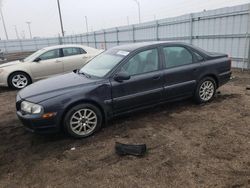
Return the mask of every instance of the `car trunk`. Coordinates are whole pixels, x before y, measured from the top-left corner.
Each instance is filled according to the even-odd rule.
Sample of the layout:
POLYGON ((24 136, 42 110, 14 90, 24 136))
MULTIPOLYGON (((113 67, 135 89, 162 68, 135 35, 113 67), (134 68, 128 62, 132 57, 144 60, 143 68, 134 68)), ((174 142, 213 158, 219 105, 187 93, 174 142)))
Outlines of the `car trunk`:
POLYGON ((208 52, 207 55, 208 55, 208 59, 216 59, 225 57, 229 57, 228 56, 227 54, 219 53, 212 52, 208 52))

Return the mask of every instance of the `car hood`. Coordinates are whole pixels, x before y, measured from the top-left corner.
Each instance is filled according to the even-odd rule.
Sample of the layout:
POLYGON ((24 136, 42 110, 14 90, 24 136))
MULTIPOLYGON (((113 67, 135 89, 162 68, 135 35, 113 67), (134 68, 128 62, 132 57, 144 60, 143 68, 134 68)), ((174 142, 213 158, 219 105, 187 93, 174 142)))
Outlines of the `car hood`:
POLYGON ((65 74, 63 75, 57 76, 43 80, 37 82, 28 86, 20 91, 18 94, 22 99, 32 102, 38 103, 46 100, 52 98, 71 92, 72 92, 73 89, 89 85, 90 84, 94 84, 99 81, 101 80, 99 79, 92 79, 80 74, 72 72, 72 73, 65 74))
POLYGON ((21 60, 17 60, 15 61, 14 61, 6 63, 0 64, 0 68, 1 68, 12 66, 17 65, 23 62, 19 61, 21 60))

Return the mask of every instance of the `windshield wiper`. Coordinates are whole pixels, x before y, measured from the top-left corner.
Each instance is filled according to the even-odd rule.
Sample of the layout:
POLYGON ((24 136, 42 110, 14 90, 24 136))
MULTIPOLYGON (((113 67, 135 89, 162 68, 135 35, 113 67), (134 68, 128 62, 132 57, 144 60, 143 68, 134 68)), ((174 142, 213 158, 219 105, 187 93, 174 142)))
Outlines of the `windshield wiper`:
POLYGON ((88 73, 80 72, 79 70, 78 74, 80 74, 84 75, 88 78, 91 78, 91 75, 87 74, 88 73))

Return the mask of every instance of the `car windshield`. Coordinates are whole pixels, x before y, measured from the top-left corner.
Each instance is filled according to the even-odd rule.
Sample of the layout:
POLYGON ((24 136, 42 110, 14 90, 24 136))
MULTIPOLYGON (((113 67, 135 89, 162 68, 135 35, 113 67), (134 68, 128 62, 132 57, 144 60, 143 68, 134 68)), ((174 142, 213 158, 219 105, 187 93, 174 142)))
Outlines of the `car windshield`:
POLYGON ((39 50, 33 53, 21 61, 23 62, 27 62, 32 61, 40 54, 44 51, 44 49, 40 49, 42 50, 39 50))
POLYGON ((109 50, 101 54, 94 58, 85 65, 79 72, 87 75, 98 77, 103 77, 113 69, 129 52, 116 50, 109 50))

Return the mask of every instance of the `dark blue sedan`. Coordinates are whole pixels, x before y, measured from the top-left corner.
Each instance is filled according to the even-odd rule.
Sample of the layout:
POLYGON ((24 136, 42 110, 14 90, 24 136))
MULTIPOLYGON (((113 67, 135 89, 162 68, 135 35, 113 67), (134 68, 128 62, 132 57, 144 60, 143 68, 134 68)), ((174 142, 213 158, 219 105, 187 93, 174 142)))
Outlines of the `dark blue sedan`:
POLYGON ((225 83, 230 79, 231 71, 231 60, 226 54, 210 53, 190 45, 184 43, 170 42, 150 42, 148 43, 138 43, 115 47, 104 52, 93 59, 80 70, 76 70, 70 73, 40 81, 33 84, 20 91, 17 96, 16 102, 17 114, 22 123, 30 130, 36 132, 45 132, 58 131, 63 129, 74 137, 86 137, 97 131, 106 122, 113 117, 137 110, 154 106, 161 103, 178 99, 193 97, 197 103, 203 103, 211 101, 218 87, 225 83))

